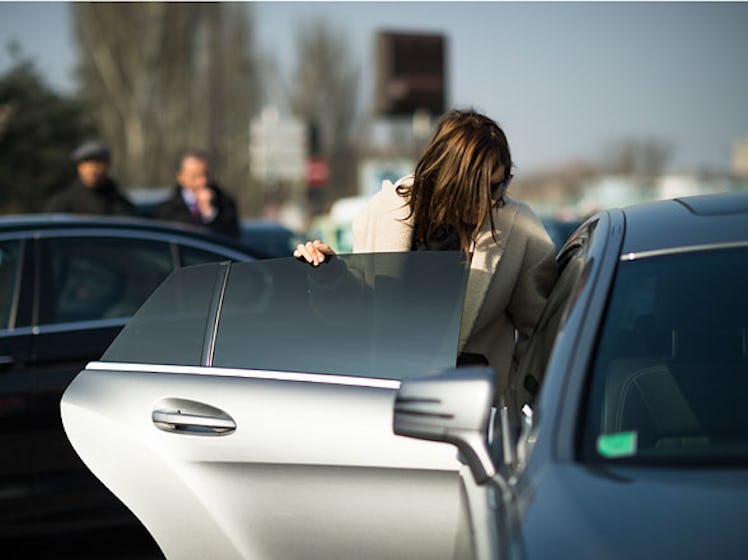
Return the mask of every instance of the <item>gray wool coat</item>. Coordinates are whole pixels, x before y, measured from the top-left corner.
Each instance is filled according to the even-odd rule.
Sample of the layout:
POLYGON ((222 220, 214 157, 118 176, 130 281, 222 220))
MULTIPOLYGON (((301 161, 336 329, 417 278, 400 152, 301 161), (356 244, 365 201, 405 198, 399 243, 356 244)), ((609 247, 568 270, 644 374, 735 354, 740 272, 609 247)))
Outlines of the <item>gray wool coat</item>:
MULTIPOLYGON (((507 386, 526 342, 533 330, 556 279, 555 254, 554 245, 539 219, 527 205, 506 196, 506 204, 500 208, 495 208, 493 217, 496 228, 496 242, 492 237, 490 220, 486 220, 474 245, 460 331, 458 351, 482 354, 486 356, 497 377, 497 392, 502 392, 507 386)), ((406 200, 396 193, 397 186, 413 179, 407 176, 395 183, 385 180, 380 191, 373 196, 353 222, 353 253, 397 252, 410 250, 413 227, 412 219, 407 219, 409 211, 406 200)))

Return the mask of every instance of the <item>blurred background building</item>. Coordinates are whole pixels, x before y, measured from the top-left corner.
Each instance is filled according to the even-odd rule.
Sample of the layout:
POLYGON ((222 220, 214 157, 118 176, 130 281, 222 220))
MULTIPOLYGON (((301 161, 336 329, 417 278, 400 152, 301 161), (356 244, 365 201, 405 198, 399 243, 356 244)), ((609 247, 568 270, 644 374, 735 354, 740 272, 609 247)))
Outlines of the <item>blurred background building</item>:
POLYGON ((174 159, 184 147, 203 147, 214 155, 219 183, 237 200, 242 217, 276 220, 295 230, 314 233, 345 250, 350 220, 385 179, 395 179, 411 171, 440 114, 453 106, 473 106, 497 119, 507 131, 518 166, 511 194, 528 201, 540 215, 574 221, 601 208, 681 195, 748 189, 748 119, 743 103, 748 96, 748 78, 742 70, 748 51, 748 4, 666 4, 556 5, 480 3, 468 10, 453 2, 400 4, 392 3, 96 3, 47 4, 0 3, 0 184, 0 213, 35 212, 73 177, 68 155, 82 139, 98 136, 113 146, 113 174, 135 200, 151 205, 174 184, 174 159), (67 87, 50 83, 53 72, 36 53, 44 50, 32 41, 52 11, 67 24, 73 54, 67 87))

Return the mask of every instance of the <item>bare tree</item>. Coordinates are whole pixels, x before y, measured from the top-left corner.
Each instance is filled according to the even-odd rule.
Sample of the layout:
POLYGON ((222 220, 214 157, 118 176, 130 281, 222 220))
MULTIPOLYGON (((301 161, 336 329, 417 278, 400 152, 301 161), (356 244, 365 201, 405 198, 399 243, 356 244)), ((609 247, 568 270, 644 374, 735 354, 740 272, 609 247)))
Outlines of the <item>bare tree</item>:
POLYGON ((174 177, 173 161, 178 152, 188 146, 208 148, 215 156, 231 191, 238 196, 245 187, 248 174, 248 123, 257 106, 258 97, 251 51, 251 36, 248 11, 244 4, 155 2, 133 3, 81 3, 73 3, 76 36, 81 53, 80 75, 82 91, 92 108, 100 130, 113 147, 115 172, 123 183, 138 186, 169 185, 174 177))
POLYGON ((328 186, 328 201, 347 195, 354 194, 356 181, 356 149, 353 136, 357 126, 357 99, 359 80, 359 69, 351 59, 351 49, 344 35, 322 20, 316 20, 302 25, 296 34, 297 64, 290 98, 292 110, 309 124, 318 130, 320 153, 328 160, 331 174, 328 186))
POLYGON ((208 129, 209 149, 218 156, 219 167, 224 170, 223 178, 237 196, 240 207, 247 213, 259 212, 259 208, 251 207, 247 191, 249 184, 249 121, 259 108, 260 94, 257 65, 254 59, 238 46, 251 44, 250 30, 247 24, 247 6, 243 4, 222 4, 221 19, 213 28, 212 49, 213 75, 209 83, 211 89, 208 95, 210 111, 214 116, 208 129))

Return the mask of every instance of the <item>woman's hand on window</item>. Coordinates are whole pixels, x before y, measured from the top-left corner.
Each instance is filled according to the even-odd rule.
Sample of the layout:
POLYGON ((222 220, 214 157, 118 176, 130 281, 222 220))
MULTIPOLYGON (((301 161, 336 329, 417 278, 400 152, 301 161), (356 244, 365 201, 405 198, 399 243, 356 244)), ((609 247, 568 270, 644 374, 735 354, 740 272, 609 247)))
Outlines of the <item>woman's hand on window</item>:
POLYGON ((335 253, 331 247, 319 240, 314 240, 298 245, 293 254, 294 257, 305 260, 314 266, 317 266, 326 260, 327 257, 335 255, 335 253))

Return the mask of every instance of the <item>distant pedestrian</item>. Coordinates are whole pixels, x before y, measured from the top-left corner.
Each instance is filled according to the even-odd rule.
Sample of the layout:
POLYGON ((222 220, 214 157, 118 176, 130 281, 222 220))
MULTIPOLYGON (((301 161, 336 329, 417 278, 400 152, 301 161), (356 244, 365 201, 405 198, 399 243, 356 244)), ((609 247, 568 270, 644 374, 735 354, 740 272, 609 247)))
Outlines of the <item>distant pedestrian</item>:
POLYGON ((45 210, 49 212, 55 212, 98 215, 134 215, 134 206, 126 196, 122 194, 116 183, 109 175, 109 171, 111 160, 111 150, 106 143, 99 141, 87 141, 81 145, 72 153, 71 158, 75 163, 77 170, 77 178, 69 187, 53 196, 46 205, 45 210))
POLYGON ((238 214, 234 200, 220 189, 212 180, 209 157, 206 152, 198 150, 187 150, 181 154, 178 160, 176 172, 177 184, 171 197, 156 208, 154 217, 163 220, 177 221, 202 226, 215 232, 234 237, 239 237, 238 214))

